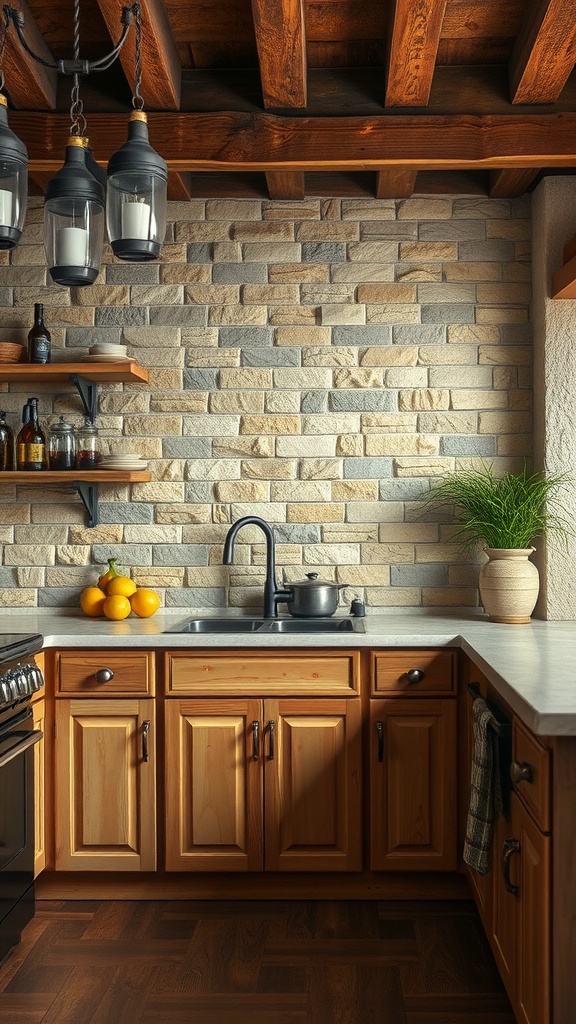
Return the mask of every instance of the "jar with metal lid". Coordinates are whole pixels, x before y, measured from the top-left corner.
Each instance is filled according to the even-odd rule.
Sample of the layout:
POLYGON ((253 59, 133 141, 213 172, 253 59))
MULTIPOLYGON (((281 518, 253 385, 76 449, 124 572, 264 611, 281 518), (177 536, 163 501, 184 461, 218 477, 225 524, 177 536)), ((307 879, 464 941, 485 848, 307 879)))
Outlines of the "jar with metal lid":
POLYGON ((54 470, 73 470, 76 465, 76 444, 73 426, 60 416, 58 421, 51 426, 49 430, 48 452, 49 469, 54 470))
POLYGON ((86 416, 84 425, 77 430, 76 435, 76 469, 83 470, 97 469, 100 462, 101 457, 98 432, 96 425, 86 416))

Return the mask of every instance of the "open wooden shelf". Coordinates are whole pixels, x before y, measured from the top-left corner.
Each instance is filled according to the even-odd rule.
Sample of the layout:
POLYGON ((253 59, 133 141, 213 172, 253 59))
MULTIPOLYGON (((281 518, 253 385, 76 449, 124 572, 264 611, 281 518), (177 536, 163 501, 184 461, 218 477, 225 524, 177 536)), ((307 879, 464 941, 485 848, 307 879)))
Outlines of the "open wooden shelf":
POLYGON ((78 481, 89 483, 146 482, 151 479, 150 471, 144 470, 125 471, 119 470, 68 470, 64 471, 50 470, 26 471, 16 470, 14 471, 1 471, 0 476, 0 483, 4 484, 8 483, 21 484, 32 483, 36 484, 46 481, 53 483, 71 483, 78 481))
POLYGON ((15 382, 28 381, 36 383, 51 382, 67 380, 76 374, 88 380, 100 383, 111 382, 133 382, 146 383, 149 379, 149 372, 134 360, 113 362, 93 362, 89 361, 67 362, 57 362, 39 365, 27 363, 0 364, 0 382, 15 382))

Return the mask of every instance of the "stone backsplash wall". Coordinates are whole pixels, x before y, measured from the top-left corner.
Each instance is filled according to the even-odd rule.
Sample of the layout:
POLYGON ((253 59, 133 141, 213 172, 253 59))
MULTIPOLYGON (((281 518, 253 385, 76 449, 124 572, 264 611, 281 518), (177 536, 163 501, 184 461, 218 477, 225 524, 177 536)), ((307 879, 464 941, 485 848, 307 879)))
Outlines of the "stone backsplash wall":
MULTIPOLYGON (((530 318, 530 201, 424 197, 405 200, 308 199, 302 202, 208 200, 169 204, 169 231, 159 264, 123 265, 106 252, 101 274, 94 287, 70 291, 47 283, 40 202, 32 200, 22 243, 12 254, 0 253, 0 339, 23 340, 31 324, 33 302, 42 300, 53 341, 53 359, 79 359, 96 340, 125 341, 131 355, 150 371, 150 385, 102 385, 98 423, 105 451, 137 451, 150 461, 151 483, 101 486, 99 526, 88 530, 79 498, 68 486, 0 486, 0 606, 75 606, 81 588, 94 580, 111 554, 138 581, 162 590, 167 607, 255 607, 261 600, 265 554, 262 534, 252 526, 238 534, 235 567, 222 567, 222 544, 230 522, 251 512, 275 524, 278 568, 291 580, 315 570, 324 578, 348 584, 341 602, 360 596, 370 609, 394 606, 475 606, 478 602, 476 565, 461 562, 448 525, 424 514, 419 499, 435 477, 487 460, 499 469, 519 467, 532 454, 532 348, 530 318)), ((26 396, 39 394, 41 416, 47 427, 61 412, 78 424, 83 420, 80 400, 71 385, 0 384, 0 402, 16 432, 26 396)))

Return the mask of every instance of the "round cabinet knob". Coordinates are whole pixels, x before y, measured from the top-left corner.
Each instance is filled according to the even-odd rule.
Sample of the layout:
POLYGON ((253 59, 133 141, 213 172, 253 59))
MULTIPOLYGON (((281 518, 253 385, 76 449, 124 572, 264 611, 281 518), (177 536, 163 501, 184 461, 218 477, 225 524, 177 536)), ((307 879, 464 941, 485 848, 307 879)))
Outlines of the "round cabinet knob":
POLYGON ((96 681, 100 684, 104 684, 110 682, 114 677, 114 673, 111 669, 107 668, 102 668, 95 673, 96 681))
POLYGON ((407 671, 406 675, 410 684, 415 684, 420 682, 424 679, 425 675, 424 671, 417 668, 414 668, 407 671))
POLYGON ((533 769, 532 765, 526 762, 522 762, 512 761, 510 768, 510 777, 513 784, 516 785, 524 781, 531 783, 533 780, 533 769))

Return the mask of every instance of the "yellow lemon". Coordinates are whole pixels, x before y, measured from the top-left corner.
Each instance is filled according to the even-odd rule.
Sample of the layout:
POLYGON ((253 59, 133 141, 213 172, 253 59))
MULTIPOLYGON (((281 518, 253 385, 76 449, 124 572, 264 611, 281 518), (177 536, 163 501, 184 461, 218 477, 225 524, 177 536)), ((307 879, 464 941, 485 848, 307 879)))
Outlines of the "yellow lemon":
POLYGON ((99 617, 103 615, 103 606, 106 599, 106 594, 99 587, 93 586, 88 586, 82 592, 80 598, 80 607, 86 615, 93 617, 99 617))
POLYGON ((103 590, 106 590, 106 586, 112 578, 114 578, 120 575, 116 567, 116 558, 109 558, 108 561, 109 569, 98 579, 98 587, 103 590))
POLYGON ((125 576, 116 576, 109 580, 108 584, 106 586, 106 593, 110 596, 123 596, 128 598, 136 591, 137 587, 133 580, 125 576))
POLYGON ((135 592, 130 596, 130 604, 133 612, 140 617, 150 617, 157 611, 160 606, 160 598, 158 594, 152 590, 147 588, 137 588, 135 592))
POLYGON ((112 595, 105 598, 103 609, 104 614, 108 619, 115 620, 120 620, 124 619, 130 615, 131 609, 130 602, 127 597, 120 595, 112 595))

